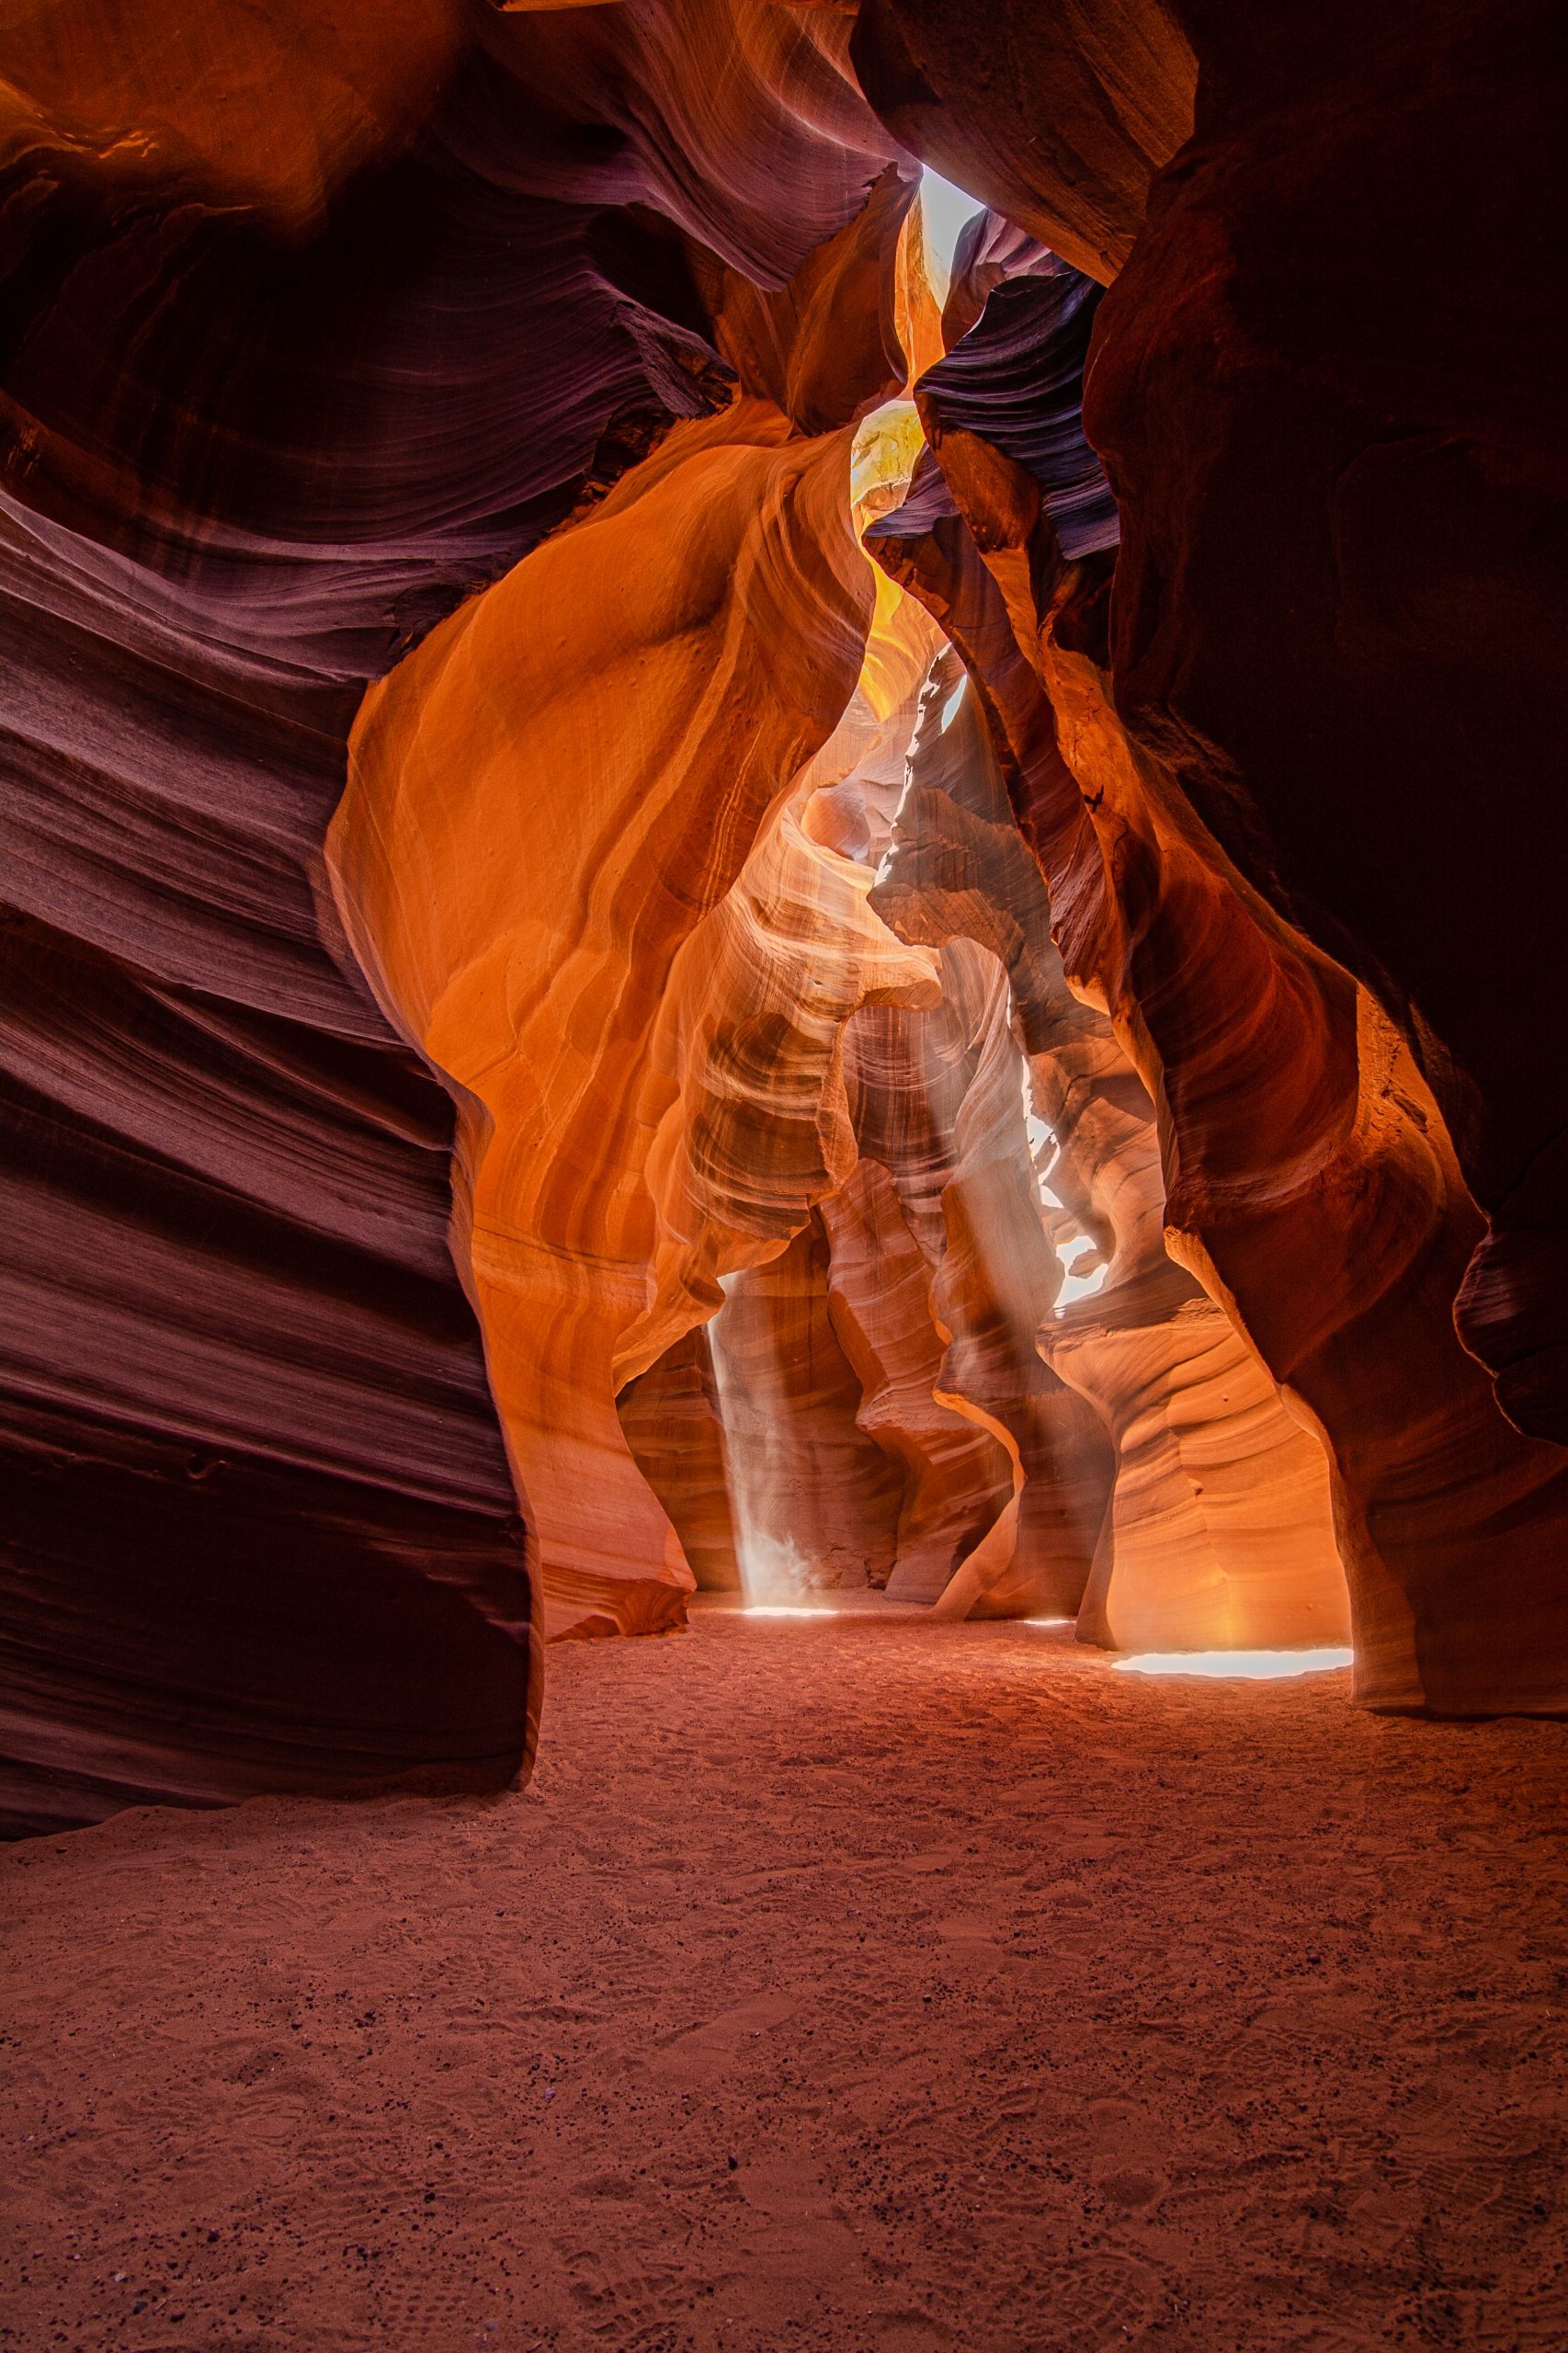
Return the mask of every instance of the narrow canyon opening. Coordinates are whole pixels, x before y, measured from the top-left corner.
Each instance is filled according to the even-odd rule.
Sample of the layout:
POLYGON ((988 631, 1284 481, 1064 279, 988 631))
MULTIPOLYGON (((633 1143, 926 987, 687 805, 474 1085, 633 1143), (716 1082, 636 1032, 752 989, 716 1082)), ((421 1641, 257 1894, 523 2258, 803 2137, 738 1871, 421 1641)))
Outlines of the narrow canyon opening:
MULTIPOLYGON (((694 1589, 778 1608, 844 1591, 928 1607, 943 1617, 1071 1618, 1085 1641, 1130 1651, 1333 1652, 1350 1641, 1351 1600, 1335 1524, 1333 1453, 1306 1395, 1271 1373, 1198 1232, 1172 1228, 1155 1101, 1164 1076, 1118 962, 1119 812, 1097 832, 1089 815, 1133 794, 1160 856, 1160 779, 1119 728, 1095 647, 1120 532, 1114 497, 1083 428, 1084 373, 1101 289, 1058 256, 934 176, 926 195, 897 167, 784 294, 722 310, 719 344, 737 380, 719 415, 680 425, 507 577, 442 622, 365 700, 327 852, 340 915, 384 1007, 455 1088, 463 1110, 458 1242, 483 1328, 491 1380, 539 1549, 547 1638, 676 1629, 694 1589)), ((1253 987, 1310 962, 1304 941, 1282 949, 1213 849, 1198 854, 1197 892, 1227 903, 1210 972, 1179 977, 1210 1057, 1246 1050, 1253 987), (1239 930, 1249 995, 1225 968, 1239 930)), ((1386 1097, 1374 1158, 1443 1146, 1441 1119, 1406 1057, 1400 1098, 1381 1068, 1345 1067, 1316 1173, 1370 1083, 1386 1097)), ((1375 1055, 1399 1052, 1392 1025, 1344 978, 1375 1055)))

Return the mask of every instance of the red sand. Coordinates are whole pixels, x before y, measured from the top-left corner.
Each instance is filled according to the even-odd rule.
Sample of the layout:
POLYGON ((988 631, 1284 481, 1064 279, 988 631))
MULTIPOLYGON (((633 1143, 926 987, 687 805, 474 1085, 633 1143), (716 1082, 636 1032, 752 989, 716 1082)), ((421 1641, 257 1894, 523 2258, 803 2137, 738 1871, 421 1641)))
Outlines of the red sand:
POLYGON ((556 1650, 536 1787, 506 1801, 276 1802, 201 1817, 150 1809, 5 1859, 6 2258, 0 2341, 6 2347, 430 2353, 476 2347, 684 2353, 1161 2347, 1220 2353, 1399 2346, 1562 2350, 1568 2343, 1564 1852, 1568 1735, 1551 1724, 1448 1725, 1366 1718, 1346 1707, 1344 1675, 1274 1686, 1151 1682, 1119 1674, 1042 1631, 874 1619, 782 1623, 710 1613, 689 1637, 556 1650))

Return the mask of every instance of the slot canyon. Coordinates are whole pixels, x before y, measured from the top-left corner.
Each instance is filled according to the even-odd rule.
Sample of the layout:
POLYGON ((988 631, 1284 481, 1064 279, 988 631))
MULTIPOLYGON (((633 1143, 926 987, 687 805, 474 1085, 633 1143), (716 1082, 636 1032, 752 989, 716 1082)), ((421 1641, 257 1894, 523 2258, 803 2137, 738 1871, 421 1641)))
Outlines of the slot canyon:
POLYGON ((5 2200, 0 2349, 298 2353, 1353 2353, 1381 2346, 1560 2353, 1568 2346, 1568 953, 1564 952, 1562 40, 1542 0, 964 0, 21 1, 0 20, 0 1038, 4 1044, 0 1669, 5 2200))

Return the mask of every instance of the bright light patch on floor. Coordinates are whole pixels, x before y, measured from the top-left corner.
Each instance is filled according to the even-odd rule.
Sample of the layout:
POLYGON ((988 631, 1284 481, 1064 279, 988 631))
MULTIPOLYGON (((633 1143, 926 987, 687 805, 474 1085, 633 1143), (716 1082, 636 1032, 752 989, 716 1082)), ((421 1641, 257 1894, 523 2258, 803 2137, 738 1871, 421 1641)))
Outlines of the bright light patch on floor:
POLYGON ((1347 1667, 1353 1664, 1354 1652, 1346 1647, 1324 1647, 1294 1650, 1219 1651, 1142 1654, 1121 1657, 1112 1662, 1118 1671, 1154 1675, 1176 1675, 1227 1678, 1277 1679, 1347 1667))
POLYGON ((785 1605, 749 1604, 744 1608, 743 1615, 770 1618, 816 1618, 832 1617, 841 1614, 837 1609, 828 1607, 785 1605))
POLYGON ((1065 1627, 1074 1624, 1075 1620, 1069 1616, 1033 1618, 1021 1621, 1028 1626, 1055 1628, 1065 1627))

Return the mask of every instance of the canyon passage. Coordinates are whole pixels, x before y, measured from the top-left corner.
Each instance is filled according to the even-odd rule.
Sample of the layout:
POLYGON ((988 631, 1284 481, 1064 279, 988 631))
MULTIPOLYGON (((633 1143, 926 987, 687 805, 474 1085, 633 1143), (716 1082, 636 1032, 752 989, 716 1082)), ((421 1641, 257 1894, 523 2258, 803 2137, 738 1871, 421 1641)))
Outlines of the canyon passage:
POLYGON ((0 28, 0 1780, 11 2204, 2 2345, 716 2348, 1562 2346, 1561 1809, 1568 1690, 1568 1168, 1563 1024, 1560 64, 1544 8, 1210 0, 629 0, 158 6, 52 0, 0 28))

